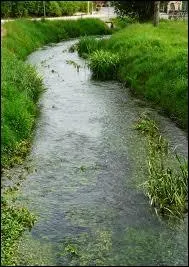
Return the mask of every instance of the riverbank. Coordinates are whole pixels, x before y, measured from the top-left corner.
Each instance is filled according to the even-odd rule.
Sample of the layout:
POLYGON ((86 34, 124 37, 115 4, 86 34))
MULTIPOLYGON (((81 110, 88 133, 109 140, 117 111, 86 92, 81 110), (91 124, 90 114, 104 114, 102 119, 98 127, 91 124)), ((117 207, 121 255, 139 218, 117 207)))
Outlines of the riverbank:
POLYGON ((108 34, 111 32, 104 23, 97 19, 84 19, 76 21, 29 21, 19 20, 14 22, 10 22, 4 25, 5 30, 7 33, 3 40, 2 49, 2 95, 3 99, 2 116, 3 117, 2 130, 2 163, 3 167, 8 167, 20 162, 26 153, 31 141, 31 135, 35 123, 35 119, 38 112, 37 103, 40 93, 44 90, 41 79, 32 67, 23 62, 29 54, 39 47, 51 42, 55 43, 70 38, 86 35, 93 35, 108 34))
MULTIPOLYGON (((45 89, 41 78, 37 73, 34 68, 24 62, 27 56, 36 49, 48 43, 54 43, 71 38, 78 37, 84 35, 109 34, 110 30, 103 22, 97 19, 84 19, 76 21, 37 21, 19 20, 7 23, 3 26, 7 35, 3 37, 2 44, 2 167, 6 169, 12 167, 16 164, 21 164, 29 151, 31 146, 33 132, 39 112, 39 108, 37 104, 40 95, 45 89)), ((10 265, 14 263, 13 259, 17 248, 17 242, 24 230, 33 223, 34 219, 33 215, 29 216, 29 212, 27 209, 15 206, 15 202, 11 200, 7 201, 7 194, 3 194, 4 200, 1 204, 3 216, 2 225, 2 265, 10 265)), ((11 189, 8 194, 10 200, 12 197, 11 189)))
POLYGON ((132 89, 133 93, 142 96, 161 108, 165 113, 175 121, 183 128, 187 129, 188 125, 187 109, 188 105, 187 92, 188 88, 187 77, 187 49, 188 45, 187 30, 187 23, 182 21, 161 21, 159 27, 154 27, 150 24, 133 24, 112 35, 110 39, 105 42, 99 40, 96 44, 96 49, 93 43, 93 50, 97 51, 92 55, 90 49, 91 40, 82 40, 79 45, 80 55, 85 54, 91 54, 91 66, 94 76, 100 79, 112 79, 112 75, 116 79, 124 83, 132 89))

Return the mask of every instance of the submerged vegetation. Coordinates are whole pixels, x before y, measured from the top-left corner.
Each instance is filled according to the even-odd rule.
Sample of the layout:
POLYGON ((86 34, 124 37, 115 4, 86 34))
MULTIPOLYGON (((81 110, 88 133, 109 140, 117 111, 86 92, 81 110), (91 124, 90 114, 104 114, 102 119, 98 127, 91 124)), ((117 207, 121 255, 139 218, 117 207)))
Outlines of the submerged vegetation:
POLYGON ((119 65, 116 61, 116 68, 111 68, 104 73, 99 71, 99 68, 92 68, 94 77, 100 79, 117 79, 124 83, 137 94, 142 96, 151 101, 162 108, 170 117, 178 122, 180 126, 187 128, 187 108, 188 104, 187 93, 187 72, 187 23, 182 21, 162 21, 158 27, 154 27, 150 24, 132 24, 112 35, 111 39, 102 41, 100 40, 83 39, 78 43, 78 50, 80 55, 90 55, 90 67, 100 65, 100 60, 103 65, 105 61, 106 69, 108 69, 108 64, 112 65, 112 61, 107 58, 107 53, 101 51, 99 56, 97 56, 97 50, 107 51, 109 56, 119 53, 119 65))
POLYGON ((142 184, 144 188, 146 193, 150 199, 151 205, 155 207, 159 213, 163 215, 167 215, 178 218, 181 218, 186 211, 187 213, 188 181, 188 165, 185 159, 181 159, 181 157, 175 154, 172 164, 170 159, 171 155, 167 140, 162 137, 157 126, 155 122, 144 114, 143 114, 137 123, 136 128, 140 131, 147 137, 148 143, 148 166, 149 176, 147 181, 142 184))
POLYGON ((1 252, 1 264, 4 266, 12 266, 16 264, 16 253, 18 249, 18 240, 22 234, 25 230, 27 228, 31 229, 34 223, 35 223, 36 217, 32 214, 30 213, 28 209, 24 207, 18 206, 15 204, 14 197, 11 195, 15 195, 16 189, 8 189, 3 195, 1 198, 1 208, 2 212, 1 223, 1 239, 2 243, 1 252))

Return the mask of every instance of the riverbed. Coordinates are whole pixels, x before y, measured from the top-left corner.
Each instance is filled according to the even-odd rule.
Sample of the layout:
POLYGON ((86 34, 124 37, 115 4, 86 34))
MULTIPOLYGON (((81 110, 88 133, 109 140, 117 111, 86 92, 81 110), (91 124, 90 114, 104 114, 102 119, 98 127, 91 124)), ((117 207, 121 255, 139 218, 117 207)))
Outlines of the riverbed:
POLYGON ((92 80, 86 61, 78 56, 77 52, 71 53, 68 49, 78 40, 72 40, 44 47, 31 54, 28 58, 28 62, 36 67, 38 73, 42 76, 46 89, 39 102, 41 113, 37 123, 32 149, 28 159, 34 167, 22 184, 19 200, 39 217, 31 232, 26 232, 20 243, 20 264, 30 265, 65 266, 162 266, 182 266, 187 265, 187 226, 185 221, 182 225, 171 225, 166 221, 158 217, 139 185, 147 178, 147 156, 145 146, 145 139, 135 130, 134 126, 142 113, 147 112, 159 122, 161 131, 168 139, 172 148, 178 146, 178 152, 187 157, 188 153, 188 142, 186 134, 170 120, 151 108, 144 102, 135 98, 131 94, 129 89, 114 81, 101 82, 92 80))

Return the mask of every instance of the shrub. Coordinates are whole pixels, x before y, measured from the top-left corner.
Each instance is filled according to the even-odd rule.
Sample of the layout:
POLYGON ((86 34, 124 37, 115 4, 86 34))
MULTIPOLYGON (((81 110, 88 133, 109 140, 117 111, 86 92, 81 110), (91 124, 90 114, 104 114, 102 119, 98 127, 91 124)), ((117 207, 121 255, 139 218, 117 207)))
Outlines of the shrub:
MULTIPOLYGON (((12 17, 20 17, 33 16, 43 16, 44 9, 43 8, 43 1, 2 1, 1 6, 1 15, 3 18, 12 17)), ((46 11, 46 16, 51 16, 72 15, 77 12, 87 12, 87 2, 85 1, 45 1, 46 11)), ((90 9, 91 11, 92 2, 90 2, 90 9)))
POLYGON ((53 1, 49 1, 48 3, 47 1, 46 8, 46 12, 47 16, 53 16, 51 17, 56 16, 61 16, 62 14, 60 7, 58 3, 59 2, 53 1))

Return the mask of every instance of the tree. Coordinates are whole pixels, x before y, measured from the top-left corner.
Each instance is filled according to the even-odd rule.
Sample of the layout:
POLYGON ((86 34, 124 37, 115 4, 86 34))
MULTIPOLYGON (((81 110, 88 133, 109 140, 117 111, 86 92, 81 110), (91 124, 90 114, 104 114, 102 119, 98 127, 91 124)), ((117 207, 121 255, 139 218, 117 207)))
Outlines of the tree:
POLYGON ((114 5, 116 13, 120 16, 122 17, 123 16, 128 15, 137 19, 141 22, 143 22, 153 20, 154 10, 154 1, 135 1, 129 0, 131 1, 113 1, 112 5, 113 4, 114 5))
POLYGON ((154 4, 154 26, 158 26, 159 22, 159 13, 160 5, 160 1, 155 1, 154 4))

